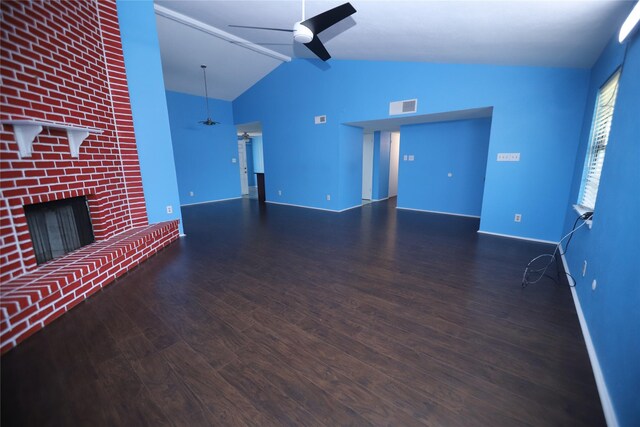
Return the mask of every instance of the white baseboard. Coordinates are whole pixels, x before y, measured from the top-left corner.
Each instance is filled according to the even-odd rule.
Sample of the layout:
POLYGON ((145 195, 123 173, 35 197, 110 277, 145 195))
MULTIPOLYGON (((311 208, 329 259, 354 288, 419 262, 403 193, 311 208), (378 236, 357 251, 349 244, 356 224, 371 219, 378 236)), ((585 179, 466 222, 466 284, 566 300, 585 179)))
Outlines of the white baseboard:
POLYGON ((370 199, 371 202, 377 202, 387 200, 390 198, 388 197, 384 197, 386 198, 376 199, 370 199))
POLYGON ((337 213, 341 212, 343 211, 330 209, 316 207, 286 203, 280 202, 268 201, 267 199, 266 203, 279 205, 295 207, 309 209, 325 211, 337 213))
POLYGON ((243 197, 233 197, 231 198, 219 199, 206 201, 193 203, 187 204, 182 204, 180 205, 181 207, 198 205, 203 204, 213 203, 226 201, 233 200, 241 199, 243 197))
MULTIPOLYGON (((600 399, 603 411, 608 427, 618 427, 619 425, 612 402, 597 355, 580 302, 576 289, 572 286, 571 291, 574 303, 590 360, 600 399)), ((564 254, 560 254, 565 272, 571 274, 564 254)))
POLYGON ((530 238, 513 235, 489 232, 481 230, 478 230, 478 233, 483 234, 509 238, 528 241, 557 245, 559 243, 556 241, 552 241, 540 239, 530 238))
POLYGON ((348 210, 351 210, 356 208, 360 208, 364 205, 360 204, 358 204, 351 207, 349 207, 335 212, 344 212, 348 210))
POLYGON ((464 217, 475 218, 480 218, 480 216, 471 215, 454 213, 438 211, 419 209, 402 207, 398 207, 397 205, 396 209, 406 210, 413 211, 430 213, 447 215, 464 217))

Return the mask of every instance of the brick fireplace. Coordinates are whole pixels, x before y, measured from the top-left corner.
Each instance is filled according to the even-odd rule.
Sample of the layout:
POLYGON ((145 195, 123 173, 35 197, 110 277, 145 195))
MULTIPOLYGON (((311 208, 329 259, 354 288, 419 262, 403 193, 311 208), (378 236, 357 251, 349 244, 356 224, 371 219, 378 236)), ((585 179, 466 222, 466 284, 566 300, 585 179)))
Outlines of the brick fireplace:
POLYGON ((0 279, 1 283, 0 326, 2 352, 7 350, 136 264, 178 237, 177 221, 152 225, 148 224, 122 51, 115 0, 90 0, 76 2, 2 1, 0 121, 0 180, 2 195, 0 202, 0 279), (25 216, 24 206, 80 196, 86 197, 96 243, 38 267, 25 216), (18 145, 20 135, 30 143, 18 145), (30 132, 41 129, 30 142, 30 132))

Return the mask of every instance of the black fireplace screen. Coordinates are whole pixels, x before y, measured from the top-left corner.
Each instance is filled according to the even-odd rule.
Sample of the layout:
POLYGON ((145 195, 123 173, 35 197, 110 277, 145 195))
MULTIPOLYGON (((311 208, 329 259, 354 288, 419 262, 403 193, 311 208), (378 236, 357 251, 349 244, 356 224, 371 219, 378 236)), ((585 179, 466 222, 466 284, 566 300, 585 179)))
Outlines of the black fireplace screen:
POLYGON ((37 263, 41 264, 86 245, 94 242, 94 237, 88 209, 86 197, 77 197, 66 199, 24 206, 25 213, 37 263))

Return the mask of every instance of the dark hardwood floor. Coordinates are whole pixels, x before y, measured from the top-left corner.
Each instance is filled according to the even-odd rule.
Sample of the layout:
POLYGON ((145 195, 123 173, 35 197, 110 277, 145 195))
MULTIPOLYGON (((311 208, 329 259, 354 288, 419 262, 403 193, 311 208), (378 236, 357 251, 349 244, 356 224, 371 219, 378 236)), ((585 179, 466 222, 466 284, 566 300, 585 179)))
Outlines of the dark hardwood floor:
POLYGON ((237 200, 184 208, 185 237, 1 357, 2 426, 115 425, 236 425, 543 426, 604 425, 600 403, 569 288, 546 280, 524 289, 519 286, 525 262, 552 246, 477 234, 477 219, 395 210, 393 201, 372 204, 340 214, 275 205, 260 208, 254 200, 237 200))

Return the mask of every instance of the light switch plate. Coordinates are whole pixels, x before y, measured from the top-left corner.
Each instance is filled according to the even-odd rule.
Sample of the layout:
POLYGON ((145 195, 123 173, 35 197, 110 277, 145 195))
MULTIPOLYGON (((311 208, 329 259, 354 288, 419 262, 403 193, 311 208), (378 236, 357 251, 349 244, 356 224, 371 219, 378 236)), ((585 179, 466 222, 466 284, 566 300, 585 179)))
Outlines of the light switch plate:
POLYGON ((516 162, 520 161, 520 153, 498 153, 497 156, 497 161, 502 162, 516 162))

